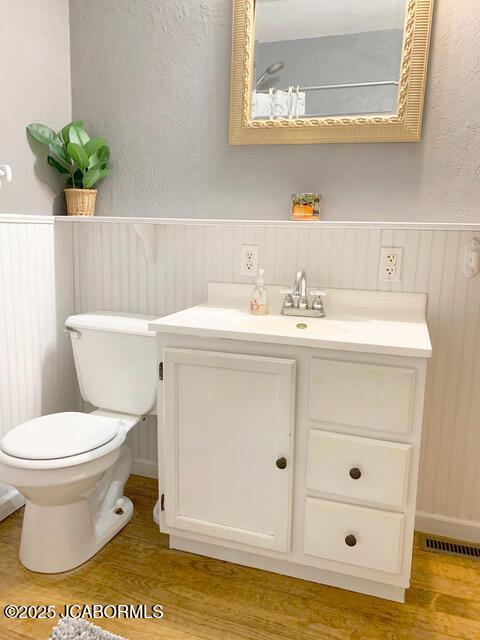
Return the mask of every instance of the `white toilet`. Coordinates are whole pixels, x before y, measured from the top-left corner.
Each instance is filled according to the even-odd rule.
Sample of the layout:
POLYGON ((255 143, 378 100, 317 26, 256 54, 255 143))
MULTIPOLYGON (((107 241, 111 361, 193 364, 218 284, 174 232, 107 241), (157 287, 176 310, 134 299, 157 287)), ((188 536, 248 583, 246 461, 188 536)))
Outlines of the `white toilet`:
POLYGON ((85 562, 103 547, 131 519, 134 505, 122 494, 131 470, 131 451, 125 441, 128 432, 154 407, 156 392, 156 356, 154 334, 146 329, 151 316, 99 312, 70 316, 66 322, 66 329, 71 335, 76 369, 82 397, 98 409, 90 413, 68 412, 43 416, 21 424, 9 432, 0 443, 0 481, 16 487, 26 500, 20 547, 20 560, 29 570, 46 573, 56 573, 71 569, 85 562))

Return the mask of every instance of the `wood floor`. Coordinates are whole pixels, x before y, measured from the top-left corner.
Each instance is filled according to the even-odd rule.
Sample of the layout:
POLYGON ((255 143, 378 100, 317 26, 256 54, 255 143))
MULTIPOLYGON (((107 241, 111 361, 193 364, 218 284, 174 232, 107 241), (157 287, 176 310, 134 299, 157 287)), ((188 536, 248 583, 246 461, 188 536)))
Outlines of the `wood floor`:
POLYGON ((3 614, 5 604, 53 604, 61 612, 64 604, 107 603, 163 604, 165 615, 162 620, 103 620, 96 623, 104 628, 132 640, 196 640, 200 639, 217 640, 423 640, 458 638, 471 640, 480 639, 480 561, 431 555, 415 547, 412 585, 407 595, 407 603, 402 605, 315 584, 188 554, 169 550, 167 537, 159 533, 151 515, 156 496, 156 482, 145 478, 131 477, 126 493, 135 503, 135 516, 125 529, 88 563, 73 571, 57 575, 42 575, 29 572, 18 562, 17 552, 22 516, 21 510, 0 523, 0 640, 46 640, 54 623, 50 620, 7 620, 3 614))

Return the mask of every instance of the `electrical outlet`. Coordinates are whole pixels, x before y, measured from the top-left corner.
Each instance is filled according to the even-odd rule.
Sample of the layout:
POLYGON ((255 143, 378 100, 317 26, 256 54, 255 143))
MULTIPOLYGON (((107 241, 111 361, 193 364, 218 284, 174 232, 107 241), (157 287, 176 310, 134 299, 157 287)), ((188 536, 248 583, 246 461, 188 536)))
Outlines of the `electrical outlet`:
POLYGON ((381 247, 378 280, 384 282, 399 282, 401 279, 401 275, 403 252, 403 248, 397 248, 389 247, 391 248, 381 247))
POLYGON ((257 276, 258 269, 259 253, 259 246, 255 245, 242 245, 241 248, 240 275, 243 276, 257 276))

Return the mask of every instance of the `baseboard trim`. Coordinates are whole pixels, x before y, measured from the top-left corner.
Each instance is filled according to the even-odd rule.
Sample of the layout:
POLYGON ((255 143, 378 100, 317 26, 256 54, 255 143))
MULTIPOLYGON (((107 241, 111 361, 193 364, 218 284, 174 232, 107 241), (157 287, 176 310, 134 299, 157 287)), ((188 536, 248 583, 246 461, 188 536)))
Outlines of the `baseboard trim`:
POLYGON ((6 518, 20 508, 25 505, 25 499, 16 489, 12 488, 5 494, 0 497, 0 522, 6 518))
POLYGON ((480 522, 464 520, 436 514, 432 514, 424 512, 416 512, 415 529, 424 532, 471 542, 480 543, 480 522))
POLYGON ((155 479, 158 478, 158 464, 156 461, 152 461, 140 458, 134 458, 132 465, 132 474, 155 479))

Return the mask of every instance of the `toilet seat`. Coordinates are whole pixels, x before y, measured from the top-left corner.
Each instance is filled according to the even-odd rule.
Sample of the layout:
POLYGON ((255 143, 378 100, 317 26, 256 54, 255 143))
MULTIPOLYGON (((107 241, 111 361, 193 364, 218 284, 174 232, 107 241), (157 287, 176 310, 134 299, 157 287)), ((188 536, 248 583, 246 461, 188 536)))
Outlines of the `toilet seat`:
POLYGON ((117 435, 122 422, 117 418, 74 412, 63 412, 35 418, 19 425, 5 435, 0 445, 3 452, 7 455, 25 460, 50 460, 67 458, 89 452, 110 442, 117 435))
POLYGON ((108 454, 122 445, 129 430, 139 421, 140 417, 97 409, 94 413, 64 412, 34 419, 18 426, 6 434, 0 444, 0 463, 12 468, 38 470, 44 469, 57 470, 84 464, 108 454), (65 456, 66 451, 75 449, 61 446, 59 442, 49 440, 49 444, 56 448, 41 452, 33 450, 27 436, 35 429, 34 437, 37 444, 48 431, 50 437, 55 431, 45 426, 45 430, 38 426, 50 424, 53 420, 62 431, 63 437, 68 436, 73 421, 79 427, 80 435, 76 441, 76 449, 84 452, 65 456), (94 425, 93 420, 97 421, 101 417, 102 423, 96 422, 96 425, 102 424, 103 439, 91 433, 89 427, 85 428, 86 424, 94 425), (63 453, 61 457, 51 458, 57 453, 63 453), (104 425, 109 425, 109 429, 103 430, 104 425), (28 429, 23 430, 24 425, 29 425, 28 429), (40 459, 39 455, 49 456, 40 459), (19 457, 29 455, 38 457, 19 457), (12 455, 11 451, 19 455, 12 455), (99 444, 102 439, 105 443, 99 444))

